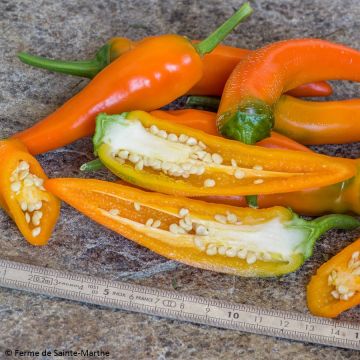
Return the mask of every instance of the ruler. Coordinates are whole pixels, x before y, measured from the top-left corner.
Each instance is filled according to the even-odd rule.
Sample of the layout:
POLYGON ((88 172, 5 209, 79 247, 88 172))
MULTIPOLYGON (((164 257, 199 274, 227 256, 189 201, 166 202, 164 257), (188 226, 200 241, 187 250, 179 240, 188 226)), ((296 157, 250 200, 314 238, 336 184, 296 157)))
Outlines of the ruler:
POLYGON ((0 260, 0 286, 13 289, 29 291, 35 293, 114 308, 206 325, 264 335, 345 348, 360 350, 360 324, 320 318, 293 312, 265 309, 243 304, 239 304, 154 288, 124 282, 107 280, 91 276, 80 275, 69 272, 56 270, 5 260, 0 260))

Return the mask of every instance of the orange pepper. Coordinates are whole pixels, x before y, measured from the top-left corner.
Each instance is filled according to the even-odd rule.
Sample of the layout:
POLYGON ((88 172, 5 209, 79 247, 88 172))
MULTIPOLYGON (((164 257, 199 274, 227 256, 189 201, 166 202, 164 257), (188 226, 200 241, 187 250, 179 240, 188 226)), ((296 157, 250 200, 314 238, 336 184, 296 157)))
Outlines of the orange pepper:
POLYGON ((290 89, 307 82, 331 79, 338 79, 360 81, 360 51, 341 45, 317 39, 296 39, 283 41, 271 44, 250 54, 241 62, 236 67, 227 81, 221 100, 217 118, 219 129, 224 136, 247 143, 253 143, 268 136, 274 123, 273 108, 277 103, 281 95, 290 89))
POLYGON ((356 99, 326 102, 313 102, 297 99, 290 96, 281 96, 274 109, 275 122, 274 127, 277 131, 303 144, 311 145, 322 144, 339 144, 360 141, 360 125, 358 119, 360 119, 360 99, 356 99))
POLYGON ((100 114, 97 119, 97 126, 93 141, 95 152, 103 164, 111 171, 124 180, 144 188, 165 193, 187 196, 220 195, 231 195, 236 194, 247 195, 297 191, 314 186, 324 186, 344 180, 355 175, 356 169, 354 162, 348 159, 333 158, 308 152, 272 149, 246 145, 164 120, 156 118, 142 111, 134 111, 118 115, 100 114))
POLYGON ((33 245, 44 245, 48 242, 59 215, 60 205, 59 200, 50 193, 46 191, 42 184, 47 178, 40 165, 34 157, 29 154, 25 146, 19 140, 0 140, 0 156, 2 164, 1 168, 0 185, 0 205, 9 215, 14 221, 22 234, 29 243, 33 245))
POLYGON ((237 208, 229 206, 207 203, 192 199, 142 191, 133 187, 92 179, 50 179, 45 185, 47 189, 93 220, 135 242, 163 256, 194 266, 210 270, 244 276, 276 276, 295 271, 311 255, 315 241, 326 231, 334 227, 345 229, 353 229, 359 226, 360 222, 353 218, 345 215, 331 215, 311 221, 302 220, 287 208, 276 207, 262 210, 247 208, 237 208))
MULTIPOLYGON (((18 56, 21 61, 27 64, 37 67, 53 71, 84 77, 92 78, 110 63, 126 53, 134 49, 141 42, 135 42, 123 37, 117 37, 111 39, 97 51, 95 58, 93 60, 77 61, 71 61, 53 60, 29 54, 21 51, 18 56)), ((252 51, 250 50, 233 47, 219 44, 211 53, 207 54, 203 57, 203 74, 201 78, 188 92, 188 94, 197 95, 208 95, 221 96, 226 82, 236 65, 246 57, 252 51)), ((305 97, 328 96, 332 94, 332 88, 327 82, 316 82, 302 85, 294 89, 288 91, 288 94, 297 97, 305 97)), ((193 41, 194 44, 200 41, 193 41)))
POLYGON ((311 279, 307 287, 307 302, 310 312, 315 315, 332 318, 337 316, 344 311, 360 304, 360 239, 358 239, 329 260, 318 269, 316 273, 311 279))
POLYGON ((37 154, 66 145, 82 137, 90 135, 94 132, 96 114, 102 112, 117 113, 138 108, 145 110, 154 110, 171 102, 188 91, 195 84, 199 81, 203 73, 202 57, 206 52, 211 52, 224 37, 253 11, 249 4, 245 3, 238 11, 206 39, 194 46, 188 39, 178 35, 162 35, 147 38, 139 42, 136 47, 113 62, 99 73, 85 88, 56 111, 29 129, 14 135, 24 143, 32 154, 37 154))

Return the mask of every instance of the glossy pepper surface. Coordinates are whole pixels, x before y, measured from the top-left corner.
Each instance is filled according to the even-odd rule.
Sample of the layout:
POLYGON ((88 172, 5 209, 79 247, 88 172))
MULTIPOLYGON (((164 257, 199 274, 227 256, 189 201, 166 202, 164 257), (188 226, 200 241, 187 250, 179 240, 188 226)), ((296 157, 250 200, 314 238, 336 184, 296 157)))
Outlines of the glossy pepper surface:
POLYGON ((360 304, 360 239, 358 239, 329 260, 318 269, 316 273, 311 279, 307 287, 307 302, 310 312, 317 316, 329 317, 332 318, 337 316, 344 311, 360 304))
POLYGON ((201 131, 156 118, 141 110, 119 115, 100 114, 97 119, 96 133, 93 140, 95 153, 109 170, 124 180, 144 188, 165 193, 187 196, 218 195, 231 195, 235 194, 248 195, 294 191, 315 186, 323 186, 343 180, 353 176, 357 170, 352 160, 333 158, 322 155, 297 151, 289 151, 251 146, 207 134, 201 131))
POLYGON ((206 39, 198 44, 194 45, 186 38, 176 35, 164 35, 147 38, 140 42, 133 50, 128 52, 113 62, 99 73, 85 88, 56 111, 29 129, 14 136, 19 139, 26 145, 32 154, 37 154, 66 145, 82 137, 90 135, 94 132, 96 114, 102 112, 115 113, 140 108, 144 110, 154 110, 169 103, 185 93, 201 79, 203 71, 202 55, 213 50, 220 41, 240 22, 251 14, 252 10, 249 4, 245 3, 236 13, 206 39))
POLYGON ((46 184, 46 188, 78 210, 95 221, 165 257, 179 261, 189 265, 215 271, 245 276, 276 276, 295 271, 311 255, 314 243, 321 234, 333 227, 349 229, 359 226, 359 222, 353 218, 345 215, 336 215, 328 216, 312 221, 304 221, 286 208, 276 207, 264 210, 242 208, 206 203, 181 197, 175 197, 157 193, 145 192, 135 188, 98 180, 72 179, 51 179, 46 184))
MULTIPOLYGON (((102 46, 98 51, 94 59, 87 61, 70 61, 52 60, 22 52, 18 54, 20 60, 27 64, 38 67, 62 73, 85 77, 92 78, 105 67, 118 58, 136 47, 141 42, 134 42, 129 39, 121 37, 111 38, 104 46, 102 46)), ((219 44, 211 53, 207 54, 203 57, 203 74, 201 78, 188 92, 188 94, 199 95, 208 95, 221 96, 226 82, 236 65, 246 57, 252 51, 234 47, 219 44)), ((327 96, 332 94, 332 88, 327 82, 316 82, 298 86, 296 89, 289 90, 288 94, 297 97, 306 97, 327 96)), ((199 41, 193 41, 195 44, 199 41)))
POLYGON ((360 141, 360 99, 324 102, 304 101, 293 97, 284 95, 280 97, 274 108, 274 118, 275 120, 274 129, 279 132, 303 144, 311 145, 324 144, 339 144, 360 141))
POLYGON ((0 140, 0 147, 1 170, 0 181, 0 205, 14 221, 22 234, 29 243, 33 245, 44 245, 48 242, 59 215, 60 203, 58 199, 50 193, 45 190, 43 183, 47 178, 40 165, 34 157, 30 155, 25 146, 19 140, 0 140))
POLYGON ((254 143, 268 136, 274 124, 273 108, 283 93, 303 83, 331 79, 338 79, 360 81, 360 51, 341 45, 317 39, 296 39, 283 41, 271 44, 248 55, 245 60, 239 63, 232 73, 227 82, 222 96, 218 114, 217 123, 220 131, 224 136, 247 143, 254 143))

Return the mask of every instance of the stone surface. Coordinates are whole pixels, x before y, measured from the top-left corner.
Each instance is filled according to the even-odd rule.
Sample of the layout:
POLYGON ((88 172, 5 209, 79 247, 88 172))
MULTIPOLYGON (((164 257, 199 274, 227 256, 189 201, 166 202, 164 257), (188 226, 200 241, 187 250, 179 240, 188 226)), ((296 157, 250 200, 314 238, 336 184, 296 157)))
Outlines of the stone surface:
MULTIPOLYGON (((68 59, 88 58, 110 37, 118 35, 139 39, 145 36, 169 32, 180 33, 193 38, 202 38, 217 24, 230 15, 239 2, 234 0, 220 1, 158 0, 95 1, 79 0, 56 1, 44 0, 0 0, 0 104, 0 139, 28 126, 51 112, 83 87, 88 81, 31 68, 19 62, 15 56, 17 51, 24 50, 42 55, 68 59)), ((217 359, 358 359, 358 353, 353 351, 300 343, 243 333, 223 330, 81 304, 8 290, 0 289, 0 359, 5 348, 26 350, 61 349, 102 349, 110 351, 112 359, 217 359)), ((0 246, 2 258, 113 279, 126 279, 137 283, 238 302, 257 305, 269 308, 307 312, 305 301, 305 285, 318 266, 360 235, 359 231, 348 232, 332 231, 319 241, 312 259, 298 272, 279 279, 246 279, 194 269, 163 258, 93 223, 64 204, 58 225, 49 246, 35 249, 24 242, 13 223, 0 211, 0 246)), ((360 7, 357 0, 259 0, 252 2, 256 12, 247 23, 241 26, 228 38, 226 43, 249 48, 256 48, 271 41, 295 37, 318 37, 339 42, 359 48, 360 7)), ((78 172, 79 165, 91 158, 91 144, 88 138, 38 158, 50 176, 83 176, 78 172)), ((339 156, 359 157, 359 144, 338 146, 318 147, 318 151, 339 156)), ((336 97, 360 96, 358 84, 343 83, 337 87, 336 97)), ((342 319, 360 321, 360 307, 341 315, 342 319)), ((105 179, 111 177, 104 171, 97 175, 105 179)))

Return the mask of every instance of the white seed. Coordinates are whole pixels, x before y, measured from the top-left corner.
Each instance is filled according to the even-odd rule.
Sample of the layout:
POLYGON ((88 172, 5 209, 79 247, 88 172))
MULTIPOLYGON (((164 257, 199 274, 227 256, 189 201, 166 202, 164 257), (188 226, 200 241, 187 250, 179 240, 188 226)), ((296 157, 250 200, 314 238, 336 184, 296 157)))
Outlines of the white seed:
POLYGON ((25 219, 28 224, 29 224, 31 219, 29 213, 26 212, 25 215, 25 219))
POLYGON ((29 212, 33 212, 35 209, 35 203, 31 203, 29 204, 28 205, 28 210, 29 212))
POLYGON ((151 125, 150 130, 151 133, 155 135, 159 132, 159 130, 157 126, 155 125, 151 125))
POLYGON ((136 154, 132 153, 129 156, 129 161, 133 163, 137 163, 140 159, 140 156, 136 154))
POLYGON ((25 211, 23 212, 27 211, 28 205, 27 207, 27 202, 26 201, 22 201, 20 202, 20 206, 22 210, 23 211, 25 211))
POLYGON ((181 219, 179 222, 180 227, 184 229, 186 232, 187 230, 187 232, 192 230, 192 224, 188 224, 183 220, 185 219, 181 219))
POLYGON ((10 177, 10 181, 13 182, 18 180, 18 176, 16 175, 11 175, 10 177))
POLYGON ((34 185, 38 187, 42 186, 44 182, 44 180, 36 176, 34 176, 33 179, 34 185))
POLYGON ((113 209, 109 210, 109 213, 112 215, 117 216, 119 214, 119 210, 117 209, 113 209))
POLYGON ((190 174, 186 172, 185 171, 182 175, 183 178, 189 178, 190 174))
POLYGON ((216 184, 215 180, 211 179, 206 179, 203 184, 205 188, 206 187, 214 187, 216 184))
POLYGON ((118 156, 123 159, 125 160, 128 159, 129 155, 129 151, 125 150, 122 150, 118 152, 118 156))
POLYGON ((164 130, 160 130, 157 135, 160 137, 161 137, 165 139, 167 138, 167 132, 164 130))
POLYGON ((227 223, 227 219, 226 216, 220 214, 216 214, 214 217, 215 220, 220 223, 225 224, 227 223))
POLYGON ((246 260, 247 264, 250 264, 248 265, 255 263, 257 259, 256 254, 252 252, 250 252, 247 255, 246 260))
POLYGON ((191 153, 190 156, 190 158, 194 160, 198 160, 198 155, 195 153, 191 153))
POLYGON ((40 219, 34 215, 33 215, 32 219, 32 223, 35 227, 36 226, 40 225, 40 219))
POLYGON ((253 181, 253 184, 257 185, 255 184, 261 184, 265 181, 262 179, 257 179, 253 181))
POLYGON ((245 176, 246 175, 244 171, 240 169, 236 169, 234 173, 234 177, 237 179, 243 179, 245 176))
POLYGON ((140 203, 138 202, 134 202, 134 204, 133 204, 136 211, 140 211, 141 207, 140 203))
POLYGON ((184 171, 189 171, 191 169, 192 165, 190 162, 184 162, 186 163, 182 163, 181 166, 184 171))
POLYGON ((159 220, 155 220, 153 224, 152 225, 153 228, 159 228, 161 225, 161 221, 159 220))
POLYGON ((203 251, 205 250, 205 245, 201 238, 197 237, 194 238, 194 243, 196 247, 203 251))
POLYGON ((225 254, 226 254, 227 257, 235 257, 237 253, 235 249, 234 248, 230 248, 228 249, 227 249, 225 254))
POLYGON ((352 255, 352 257, 351 258, 355 260, 357 260, 359 258, 360 252, 359 251, 355 251, 352 255))
POLYGON ((210 256, 212 256, 217 254, 217 247, 214 245, 212 244, 208 246, 206 250, 206 254, 210 256))
POLYGON ((200 150, 202 151, 197 151, 196 154, 198 158, 202 160, 202 159, 206 158, 205 157, 208 153, 204 151, 200 150))
POLYGON ((204 174, 205 170, 205 166, 204 165, 200 165, 197 169, 196 175, 200 175, 199 176, 203 174, 204 174))
POLYGON ((335 299, 339 299, 340 295, 338 292, 339 291, 333 290, 331 293, 331 294, 335 299))
POLYGON ((33 237, 37 237, 40 233, 41 231, 41 227, 37 227, 32 230, 32 235, 33 237))
POLYGON ((258 170, 259 171, 263 170, 263 166, 259 165, 254 165, 253 168, 253 170, 258 170))
POLYGON ((40 210, 42 207, 42 201, 41 200, 37 201, 34 205, 34 210, 40 210))
POLYGON ((33 178, 31 174, 29 174, 24 180, 23 182, 24 186, 28 187, 33 186, 34 183, 33 178))
POLYGON ((233 224, 237 222, 237 216, 234 214, 230 212, 228 212, 227 215, 227 220, 228 222, 233 224))
POLYGON ((192 225, 192 221, 190 215, 186 215, 184 218, 185 223, 189 225, 192 225))
POLYGON ((190 168, 189 173, 192 174, 197 174, 198 170, 198 167, 195 165, 194 165, 190 168))
POLYGON ((356 275, 360 275, 360 267, 358 267, 352 271, 352 274, 358 276, 356 275))
POLYGON ((43 216, 43 212, 41 211, 35 211, 33 215, 34 218, 34 216, 37 217, 39 219, 41 219, 43 216))
POLYGON ((239 250, 237 254, 238 257, 242 259, 245 259, 247 256, 247 250, 245 249, 241 249, 243 250, 239 250))
POLYGON ((345 294, 350 290, 345 286, 343 285, 339 285, 337 289, 340 294, 345 294))
POLYGON ((160 170, 162 166, 162 162, 160 160, 156 159, 155 159, 153 164, 152 167, 154 170, 160 170))
POLYGON ((172 133, 168 135, 168 140, 175 142, 179 141, 178 140, 178 136, 175 134, 172 133))
POLYGON ((223 160, 222 156, 216 153, 215 153, 211 155, 212 157, 213 162, 219 165, 222 164, 223 160))
POLYGON ((29 174, 29 171, 28 170, 24 170, 24 171, 19 172, 19 180, 21 180, 21 181, 25 179, 29 174))
POLYGON ((186 144, 191 146, 196 145, 197 145, 197 140, 195 138, 191 137, 187 139, 186 144))
POLYGON ((180 134, 179 139, 178 137, 179 142, 184 143, 188 140, 189 137, 188 136, 184 134, 180 134))
POLYGON ((18 170, 21 171, 25 170, 29 170, 30 166, 29 163, 23 160, 23 161, 20 162, 18 166, 18 170))
POLYGON ((233 167, 237 167, 237 163, 236 160, 232 159, 231 160, 231 166, 233 167))
POLYGON ((206 150, 206 145, 201 141, 199 141, 198 144, 200 148, 204 150, 205 148, 206 150))
POLYGON ((353 296, 355 293, 355 291, 349 291, 347 294, 347 295, 349 298, 353 296))
POLYGON ((118 163, 123 164, 125 163, 125 160, 121 158, 117 157, 115 159, 118 163))
POLYGON ((348 294, 341 294, 340 297, 341 300, 343 300, 347 301, 349 298, 348 294))
POLYGON ((211 154, 207 153, 206 155, 202 160, 207 163, 212 163, 213 161, 211 154))
POLYGON ((227 248, 224 246, 220 246, 218 249, 218 253, 221 255, 225 255, 227 248))
POLYGON ((204 236, 208 235, 208 231, 205 226, 201 225, 198 225, 196 228, 196 234, 199 235, 204 236))
POLYGON ((177 224, 175 223, 171 224, 169 227, 169 231, 174 234, 178 234, 178 228, 179 228, 177 224))
POLYGON ((161 167, 163 171, 167 171, 172 167, 172 163, 170 162, 165 161, 165 162, 162 163, 161 167))
POLYGON ((184 217, 189 214, 189 210, 186 208, 181 208, 179 211, 179 215, 180 217, 184 217))
POLYGON ((272 258, 271 254, 267 252, 263 252, 261 256, 263 260, 268 261, 270 261, 272 258))
POLYGON ((17 181, 15 182, 13 182, 10 187, 13 192, 16 192, 20 191, 21 187, 21 183, 17 181))
POLYGON ((151 227, 154 221, 152 218, 151 218, 147 219, 147 220, 145 224, 145 226, 151 227))
POLYGON ((333 283, 333 278, 331 274, 328 276, 328 285, 332 285, 333 283))
POLYGON ((144 164, 143 160, 141 160, 137 162, 135 166, 135 170, 141 171, 142 169, 143 171, 144 164))

